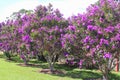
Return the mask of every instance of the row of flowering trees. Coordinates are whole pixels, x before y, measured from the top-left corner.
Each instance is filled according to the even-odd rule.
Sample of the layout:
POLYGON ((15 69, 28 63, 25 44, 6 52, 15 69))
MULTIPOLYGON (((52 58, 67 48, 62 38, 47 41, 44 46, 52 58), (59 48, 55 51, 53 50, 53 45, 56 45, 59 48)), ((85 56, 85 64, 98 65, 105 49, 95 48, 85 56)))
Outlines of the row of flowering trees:
POLYGON ((115 66, 116 65, 115 61, 119 56, 120 50, 120 5, 115 2, 113 1, 115 0, 99 0, 97 4, 91 5, 87 8, 87 12, 83 14, 78 14, 77 16, 73 16, 69 18, 66 20, 62 15, 58 9, 54 10, 51 4, 47 7, 39 5, 36 9, 32 12, 34 13, 26 14, 22 15, 18 14, 20 17, 14 20, 8 20, 7 22, 3 23, 0 24, 0 50, 4 52, 10 59, 10 54, 18 54, 23 61, 27 64, 30 58, 39 54, 44 56, 48 63, 51 71, 55 70, 54 69, 54 66, 55 60, 58 55, 65 54, 65 56, 72 54, 73 56, 77 56, 78 57, 80 61, 78 63, 80 67, 81 68, 84 63, 85 62, 89 62, 93 64, 97 64, 97 65, 103 74, 104 78, 107 80, 109 80, 109 76, 108 78, 110 72, 115 66))

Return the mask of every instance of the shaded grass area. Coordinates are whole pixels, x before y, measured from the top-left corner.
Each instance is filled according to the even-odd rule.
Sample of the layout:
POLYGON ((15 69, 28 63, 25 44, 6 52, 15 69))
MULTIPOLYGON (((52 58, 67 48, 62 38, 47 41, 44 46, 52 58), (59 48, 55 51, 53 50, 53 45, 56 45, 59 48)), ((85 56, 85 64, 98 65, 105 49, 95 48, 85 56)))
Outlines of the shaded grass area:
MULTIPOLYGON (((33 59, 28 63, 33 64, 35 65, 26 66, 24 67, 17 64, 23 63, 24 62, 20 59, 18 58, 20 57, 13 57, 11 61, 3 59, 5 57, 2 55, 0 55, 0 80, 82 80, 97 79, 102 77, 102 73, 101 75, 100 71, 96 70, 89 70, 83 69, 79 69, 72 67, 67 66, 69 65, 61 64, 57 64, 55 65, 55 69, 59 70, 63 70, 62 71, 66 73, 64 74, 46 74, 40 73, 38 72, 42 69, 46 69, 48 68, 48 64, 44 62, 40 61, 35 60, 37 59, 33 59)), ((110 75, 111 79, 112 80, 120 80, 120 73, 112 72, 114 73, 110 75)))
POLYGON ((120 80, 120 72, 112 72, 110 75, 110 79, 113 80, 120 80))

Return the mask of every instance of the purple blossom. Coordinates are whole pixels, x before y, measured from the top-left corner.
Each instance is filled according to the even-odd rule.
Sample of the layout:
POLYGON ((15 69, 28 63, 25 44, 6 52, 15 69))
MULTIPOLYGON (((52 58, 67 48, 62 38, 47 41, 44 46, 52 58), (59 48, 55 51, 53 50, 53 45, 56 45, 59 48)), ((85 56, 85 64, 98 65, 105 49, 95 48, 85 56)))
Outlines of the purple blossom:
POLYGON ((115 37, 116 41, 120 41, 120 34, 118 33, 115 37))
POLYGON ((100 19, 99 19, 101 23, 105 20, 104 19, 100 17, 100 19))
POLYGON ((101 28, 99 27, 98 26, 97 33, 99 34, 103 34, 103 32, 101 28))
POLYGON ((87 20, 87 15, 82 15, 81 17, 81 21, 84 22, 88 21, 87 20))
POLYGON ((92 62, 94 64, 97 62, 93 59, 92 62))
POLYGON ((88 30, 92 31, 93 30, 93 26, 92 25, 88 25, 87 27, 87 31, 88 30))
POLYGON ((93 44, 97 41, 95 39, 91 39, 90 41, 89 39, 90 44, 93 44))
POLYGON ((58 31, 59 29, 59 27, 57 25, 55 28, 55 31, 58 31))
POLYGON ((18 33, 22 34, 24 32, 23 29, 24 28, 19 28, 18 31, 18 33))
POLYGON ((71 31, 75 31, 76 30, 76 26, 68 26, 68 29, 71 31))
POLYGON ((105 52, 103 58, 111 58, 112 57, 111 53, 107 52, 105 52))
POLYGON ((82 67, 84 60, 80 60, 79 63, 79 68, 83 68, 82 67))
POLYGON ((82 41, 85 43, 89 42, 90 38, 91 40, 90 36, 86 36, 86 38, 82 41))
POLYGON ((61 43, 62 48, 66 47, 65 46, 65 42, 63 40, 61 43))
POLYGON ((90 47, 91 46, 87 45, 86 48, 89 49, 90 47))
POLYGON ((69 60, 67 58, 66 61, 67 65, 69 62, 69 60))
POLYGON ((94 56, 96 49, 97 48, 92 48, 90 51, 91 55, 94 56))
POLYGON ((109 45, 109 44, 108 40, 106 40, 102 38, 101 40, 100 38, 100 45, 106 44, 104 45, 109 45))
POLYGON ((112 33, 114 31, 114 27, 110 26, 106 28, 103 30, 106 32, 112 33))
POLYGON ((71 34, 65 34, 64 37, 64 39, 66 39, 70 40, 71 38, 71 34))
POLYGON ((50 37, 49 35, 49 40, 52 40, 53 38, 52 34, 50 37))
POLYGON ((33 30, 32 28, 31 32, 35 32, 34 28, 33 30))
POLYGON ((69 53, 68 52, 64 52, 64 56, 67 57, 68 57, 69 53))
POLYGON ((39 29, 40 33, 42 31, 46 31, 46 27, 42 27, 40 28, 39 29))
POLYGON ((68 62, 72 65, 74 65, 74 60, 70 60, 70 62, 68 62))
POLYGON ((32 52, 31 52, 33 56, 36 54, 33 50, 32 52))
POLYGON ((87 26, 87 30, 92 31, 96 31, 98 27, 97 26, 89 25, 87 26))
POLYGON ((25 55, 23 53, 22 55, 21 53, 20 58, 25 59, 25 55))
POLYGON ((0 47, 4 44, 0 43, 0 47))
POLYGON ((30 36, 28 35, 26 35, 22 37, 22 41, 27 42, 27 43, 31 42, 30 36))
POLYGON ((80 25, 81 21, 79 20, 77 20, 77 24, 80 25))
POLYGON ((120 23, 118 23, 117 26, 115 26, 116 29, 120 29, 120 23))
POLYGON ((79 30, 75 31, 78 33, 81 31, 79 30))
POLYGON ((97 45, 96 48, 98 51, 100 49, 100 45, 97 45))
POLYGON ((84 60, 80 60, 79 63, 79 65, 82 65, 84 60))
POLYGON ((25 44, 27 50, 31 49, 30 48, 30 44, 25 44))
POLYGON ((102 6, 105 4, 105 0, 100 0, 101 7, 102 6))
POLYGON ((112 49, 115 49, 116 48, 115 45, 112 45, 112 49))
POLYGON ((61 30, 60 28, 59 32, 63 32, 62 28, 61 30))
POLYGON ((94 30, 96 31, 98 28, 98 26, 94 26, 93 29, 94 30))

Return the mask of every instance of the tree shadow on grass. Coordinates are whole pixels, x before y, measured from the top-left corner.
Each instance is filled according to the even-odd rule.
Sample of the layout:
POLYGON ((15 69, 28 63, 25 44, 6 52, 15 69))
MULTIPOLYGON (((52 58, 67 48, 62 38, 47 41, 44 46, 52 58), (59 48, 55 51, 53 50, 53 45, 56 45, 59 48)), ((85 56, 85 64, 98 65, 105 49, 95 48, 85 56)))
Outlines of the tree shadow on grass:
MULTIPOLYGON (((11 60, 6 60, 9 62, 19 63, 23 63, 25 62, 21 59, 20 58, 19 56, 13 56, 12 55, 11 60)), ((44 63, 43 61, 39 61, 35 59, 30 59, 30 61, 28 61, 28 63, 33 64, 44 63)), ((2 58, 4 58, 3 56, 2 58)))
MULTIPOLYGON (((66 74, 58 74, 58 75, 54 75, 54 76, 61 76, 61 77, 71 77, 71 78, 83 79, 83 80, 97 80, 97 79, 101 79, 102 75, 98 73, 92 72, 92 71, 69 71, 69 72, 67 72, 66 74)), ((53 74, 52 75, 53 75, 53 74)))
POLYGON ((68 71, 72 71, 73 69, 77 68, 77 67, 66 65, 68 64, 55 64, 55 69, 68 71))
MULTIPOLYGON (((50 75, 63 77, 67 77, 80 79, 87 80, 92 79, 96 79, 101 77, 101 74, 100 73, 96 73, 91 71, 79 71, 79 70, 77 71, 73 70, 77 68, 73 66, 69 66, 65 64, 55 64, 55 69, 58 70, 62 71, 65 73, 63 74, 50 74, 50 75)), ((48 69, 49 67, 47 63, 45 62, 35 60, 33 61, 28 62, 30 63, 30 64, 26 66, 22 66, 25 67, 39 68, 45 69, 48 69)), ((21 63, 16 64, 18 65, 20 66, 22 65, 19 65, 21 63)))
MULTIPOLYGON (((50 75, 63 77, 67 77, 80 79, 87 80, 92 79, 96 79, 101 77, 101 74, 100 73, 96 73, 91 71, 79 71, 79 70, 77 71, 73 70, 77 68, 76 67, 65 65, 67 64, 55 64, 55 69, 58 70, 62 71, 65 73, 63 74, 50 74, 50 75)), ((47 63, 45 62, 43 62, 39 61, 41 62, 36 61, 32 61, 30 62, 31 64, 27 66, 24 67, 28 67, 37 68, 48 69, 49 68, 47 63)))
POLYGON ((29 63, 26 65, 23 63, 18 63, 17 65, 24 67, 30 67, 34 68, 38 68, 42 69, 40 68, 44 69, 48 69, 48 66, 46 64, 40 63, 39 64, 29 63))
MULTIPOLYGON (((77 68, 73 67, 71 67, 65 64, 56 64, 55 67, 56 70, 60 70, 64 72, 65 70, 65 73, 63 74, 51 74, 49 75, 64 77, 68 77, 76 79, 91 80, 102 80, 101 77, 102 79, 102 74, 99 72, 94 72, 91 70, 73 70, 77 68)), ((36 61, 34 62, 35 61, 31 62, 35 64, 34 65, 26 66, 28 67, 37 68, 48 69, 49 68, 47 63, 43 62, 39 63, 39 65, 36 61)), ((112 73, 111 75, 110 73, 110 80, 120 80, 120 75, 112 73)))
MULTIPOLYGON (((102 80, 102 74, 99 72, 94 72, 91 70, 86 70, 88 69, 84 70, 73 70, 76 69, 76 68, 68 66, 67 66, 64 64, 60 65, 62 64, 59 64, 55 65, 56 70, 57 69, 64 70, 66 71, 66 74, 56 74, 58 75, 53 74, 51 74, 55 76, 68 77, 80 79, 87 80, 102 80)), ((120 80, 120 73, 119 75, 120 72, 116 73, 112 73, 108 76, 110 76, 110 79, 108 80, 120 80)))
MULTIPOLYGON (((100 73, 94 72, 91 70, 78 70, 80 69, 75 70, 73 70, 77 68, 76 67, 72 67, 65 64, 56 64, 55 67, 56 71, 57 70, 63 71, 63 74, 49 74, 53 76, 67 77, 73 78, 76 79, 91 80, 95 80, 99 79, 100 80, 102 76, 102 74, 100 73)), ((41 64, 38 66, 37 67, 42 68, 43 69, 48 69, 48 67, 49 69, 48 64, 41 64)), ((36 67, 34 66, 29 66, 32 67, 36 67)))
MULTIPOLYGON (((49 74, 53 76, 67 77, 79 79, 87 80, 92 79, 93 80, 97 80, 99 77, 99 79, 103 76, 99 73, 95 72, 93 72, 90 70, 86 71, 88 70, 73 70, 77 68, 76 67, 72 67, 65 64, 55 64, 55 69, 58 70, 65 72, 62 74, 49 74)), ((41 64, 38 66, 29 66, 32 67, 36 67, 44 69, 48 69, 48 67, 49 69, 48 64, 41 64)))
POLYGON ((47 66, 46 62, 35 60, 37 59, 31 59, 28 63, 28 65, 24 65, 24 61, 23 60, 18 57, 20 56, 12 56, 10 60, 6 59, 4 55, 0 55, 0 58, 2 58, 7 62, 11 63, 15 63, 17 65, 24 67, 28 67, 37 68, 41 68, 45 69, 48 68, 48 64, 47 66))

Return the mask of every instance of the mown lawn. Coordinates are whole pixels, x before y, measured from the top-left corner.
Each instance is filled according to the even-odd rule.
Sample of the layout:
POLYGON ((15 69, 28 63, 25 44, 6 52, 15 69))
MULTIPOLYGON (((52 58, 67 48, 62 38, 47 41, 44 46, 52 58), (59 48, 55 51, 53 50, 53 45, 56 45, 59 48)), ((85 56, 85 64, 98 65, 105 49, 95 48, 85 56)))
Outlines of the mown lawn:
MULTIPOLYGON (((48 68, 46 63, 40 62, 39 61, 39 65, 35 60, 31 61, 32 65, 34 62, 34 64, 38 64, 38 66, 33 66, 25 67, 18 65, 20 61, 18 62, 12 61, 8 61, 2 58, 0 58, 0 80, 84 80, 92 78, 98 78, 102 76, 100 72, 97 70, 89 70, 81 69, 81 70, 76 68, 72 68, 65 65, 61 65, 59 64, 55 65, 55 68, 61 70, 65 72, 66 74, 55 75, 51 74, 47 74, 39 73, 40 70, 44 68, 48 68)), ((120 80, 120 73, 116 73, 111 76, 114 77, 110 80, 120 80)))

